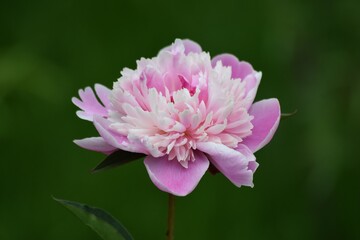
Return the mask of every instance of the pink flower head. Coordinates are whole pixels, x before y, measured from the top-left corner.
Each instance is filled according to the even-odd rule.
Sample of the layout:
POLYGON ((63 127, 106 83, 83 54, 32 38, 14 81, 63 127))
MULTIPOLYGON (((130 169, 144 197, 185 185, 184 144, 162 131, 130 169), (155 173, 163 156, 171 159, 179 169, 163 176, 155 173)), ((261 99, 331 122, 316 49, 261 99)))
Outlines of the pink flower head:
POLYGON ((121 76, 111 90, 101 85, 95 85, 95 91, 101 102, 99 102, 91 88, 79 91, 80 99, 73 98, 73 103, 82 110, 76 113, 81 118, 93 122, 100 136, 75 141, 76 144, 84 148, 109 154, 119 149, 127 151, 146 154, 144 163, 152 181, 161 190, 180 196, 188 195, 196 186, 211 164, 211 168, 221 172, 236 186, 253 186, 253 175, 258 165, 254 153, 269 142, 277 129, 280 118, 280 107, 277 99, 268 99, 253 103, 261 77, 261 72, 255 71, 249 63, 238 60, 235 56, 228 54, 219 55, 211 59, 209 53, 203 51, 198 44, 190 40, 177 40, 172 45, 161 50, 156 57, 149 59, 143 58, 137 61, 137 68, 134 70, 126 68, 121 72, 121 76))

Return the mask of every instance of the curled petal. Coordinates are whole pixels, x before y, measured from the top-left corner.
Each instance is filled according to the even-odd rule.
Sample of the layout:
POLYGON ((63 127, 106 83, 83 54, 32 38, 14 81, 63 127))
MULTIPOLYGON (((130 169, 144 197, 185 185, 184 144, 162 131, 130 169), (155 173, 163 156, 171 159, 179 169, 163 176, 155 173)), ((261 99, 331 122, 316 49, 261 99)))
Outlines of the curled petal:
POLYGON ((111 153, 116 150, 116 148, 109 144, 101 137, 89 137, 91 138, 87 138, 76 140, 74 140, 74 143, 83 148, 88 150, 100 152, 107 154, 111 153))
POLYGON ((253 174, 256 167, 255 158, 251 152, 251 151, 245 149, 245 147, 241 149, 242 152, 229 148, 224 145, 211 142, 203 142, 197 144, 197 149, 206 153, 210 162, 236 186, 241 187, 242 185, 247 186, 253 187, 253 174))
POLYGON ((98 83, 95 87, 97 93, 102 103, 99 102, 93 90, 89 87, 87 87, 83 90, 79 90, 79 93, 80 99, 73 97, 72 100, 73 103, 83 111, 77 111, 77 115, 82 119, 92 121, 95 114, 103 117, 107 117, 108 115, 107 107, 109 104, 108 94, 110 93, 110 90, 103 86, 99 84, 98 83))
POLYGON ((256 157, 255 156, 252 152, 247 146, 243 144, 240 144, 234 149, 244 155, 247 158, 248 162, 248 169, 252 171, 254 173, 259 165, 256 161, 256 157))
POLYGON ((252 135, 245 138, 242 144, 247 146, 252 152, 255 152, 263 147, 268 143, 269 143, 273 136, 279 124, 280 119, 281 115, 279 100, 275 99, 268 99, 257 102, 253 104, 249 110, 250 115, 254 116, 254 119, 252 121, 253 127, 252 131, 252 135))
POLYGON ((206 156, 202 153, 198 151, 194 153, 195 157, 195 161, 190 161, 187 168, 184 168, 176 159, 168 160, 168 156, 158 157, 160 158, 155 158, 151 156, 147 156, 144 162, 149 175, 152 181, 160 190, 179 196, 185 196, 192 192, 199 182, 200 180, 207 170, 209 166, 209 162, 206 156))

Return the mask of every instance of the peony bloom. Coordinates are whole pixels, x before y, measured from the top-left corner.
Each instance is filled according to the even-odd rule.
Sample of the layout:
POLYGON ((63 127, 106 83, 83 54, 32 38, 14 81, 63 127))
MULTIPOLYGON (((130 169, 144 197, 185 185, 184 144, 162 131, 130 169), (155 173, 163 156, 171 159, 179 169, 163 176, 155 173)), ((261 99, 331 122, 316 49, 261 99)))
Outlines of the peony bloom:
POLYGON ((261 77, 261 72, 255 71, 249 63, 238 60, 234 55, 222 54, 211 59, 209 53, 203 51, 197 43, 189 40, 177 40, 172 45, 161 50, 156 57, 149 59, 143 58, 137 61, 137 68, 134 70, 126 68, 121 72, 121 76, 111 90, 101 85, 94 85, 99 101, 90 87, 79 91, 80 99, 74 97, 72 102, 82 110, 76 113, 81 118, 93 122, 100 136, 75 141, 76 144, 83 148, 108 154, 120 150, 146 154, 144 162, 148 173, 154 184, 163 191, 180 196, 188 195, 197 185, 202 177, 209 168, 222 173, 236 186, 253 186, 253 175, 258 165, 254 153, 269 142, 277 129, 280 118, 280 107, 277 99, 268 99, 253 103, 261 77))

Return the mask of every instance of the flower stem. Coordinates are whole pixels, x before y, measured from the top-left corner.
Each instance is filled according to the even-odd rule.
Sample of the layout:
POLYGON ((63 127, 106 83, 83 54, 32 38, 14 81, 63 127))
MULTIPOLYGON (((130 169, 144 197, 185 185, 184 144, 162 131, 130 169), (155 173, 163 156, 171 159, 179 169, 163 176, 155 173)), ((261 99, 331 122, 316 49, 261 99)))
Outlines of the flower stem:
POLYGON ((168 196, 169 196, 168 201, 168 225, 167 236, 167 240, 173 240, 174 238, 174 226, 175 208, 175 196, 169 193, 168 196))

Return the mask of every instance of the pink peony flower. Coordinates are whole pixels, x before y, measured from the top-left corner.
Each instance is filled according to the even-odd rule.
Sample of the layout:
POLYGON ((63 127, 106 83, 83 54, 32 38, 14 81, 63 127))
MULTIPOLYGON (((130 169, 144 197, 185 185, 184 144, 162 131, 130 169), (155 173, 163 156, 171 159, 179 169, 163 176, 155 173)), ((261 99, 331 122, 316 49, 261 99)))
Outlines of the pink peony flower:
POLYGON ((74 97, 72 102, 82 110, 76 113, 81 118, 93 122, 100 136, 75 141, 76 144, 83 148, 108 154, 120 150, 146 154, 144 162, 149 175, 154 184, 163 191, 180 196, 184 196, 192 192, 210 166, 224 175, 236 186, 253 186, 253 175, 258 165, 253 153, 266 145, 272 138, 278 126, 280 118, 280 107, 277 99, 268 99, 253 103, 261 77, 261 72, 255 71, 249 63, 238 60, 234 55, 222 54, 211 59, 209 53, 203 51, 198 44, 190 40, 177 40, 172 45, 161 50, 156 57, 149 59, 143 58, 137 61, 137 68, 134 70, 126 68, 121 72, 121 76, 111 90, 101 85, 94 85, 99 101, 90 87, 79 91, 80 99, 74 97))

